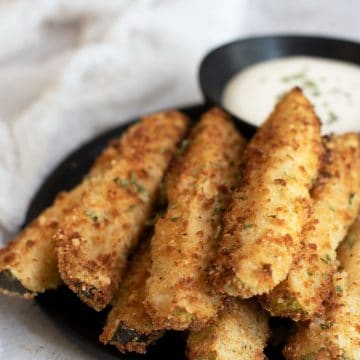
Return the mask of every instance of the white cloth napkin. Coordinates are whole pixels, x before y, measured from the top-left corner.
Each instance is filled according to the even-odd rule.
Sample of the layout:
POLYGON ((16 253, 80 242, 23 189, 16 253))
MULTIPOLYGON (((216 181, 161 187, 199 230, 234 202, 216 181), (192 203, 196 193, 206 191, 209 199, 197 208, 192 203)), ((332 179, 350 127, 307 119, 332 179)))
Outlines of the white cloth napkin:
POLYGON ((9 0, 0 4, 0 84, 0 216, 0 238, 2 242, 18 229, 24 218, 25 211, 32 196, 45 177, 64 156, 82 143, 105 129, 120 123, 130 117, 161 108, 196 102, 201 100, 196 81, 197 65, 202 55, 211 47, 234 37, 239 30, 239 16, 242 12, 243 1, 229 0, 225 2, 201 0, 144 1, 120 0, 95 1, 45 0, 9 0))

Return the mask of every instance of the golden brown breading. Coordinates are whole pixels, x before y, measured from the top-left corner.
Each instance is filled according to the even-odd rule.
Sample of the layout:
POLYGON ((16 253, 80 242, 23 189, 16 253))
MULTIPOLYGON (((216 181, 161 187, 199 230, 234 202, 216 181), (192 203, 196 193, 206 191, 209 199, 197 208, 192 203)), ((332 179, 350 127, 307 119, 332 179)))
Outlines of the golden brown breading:
POLYGON ((286 280, 280 284, 267 296, 263 298, 263 305, 274 316, 288 316, 296 320, 305 320, 321 314, 324 310, 323 302, 329 297, 331 289, 332 277, 336 269, 336 249, 347 233, 351 225, 354 221, 359 211, 360 203, 360 138, 355 132, 343 135, 325 138, 325 146, 327 150, 317 183, 312 191, 312 197, 314 201, 312 217, 303 232, 304 247, 298 259, 293 266, 286 280))
POLYGON ((145 297, 145 284, 149 274, 150 265, 151 261, 149 240, 138 249, 125 274, 118 292, 113 301, 113 308, 108 316, 107 321, 100 339, 105 344, 110 343, 118 348, 121 352, 130 351, 134 351, 140 353, 145 353, 147 346, 155 341, 163 335, 163 331, 154 330, 150 316, 145 312, 145 308, 143 304, 145 297))
POLYGON ((269 335, 268 320, 265 313, 256 302, 247 300, 234 300, 223 310, 216 323, 197 332, 193 331, 190 332, 187 344, 187 355, 189 360, 258 360, 265 359, 263 351, 269 335))
POLYGON ((212 294, 208 282, 206 270, 213 255, 221 227, 221 214, 229 198, 229 191, 237 182, 238 163, 245 141, 236 130, 229 117, 219 109, 215 108, 204 114, 192 133, 187 147, 183 155, 179 157, 169 175, 167 186, 168 210, 164 218, 159 219, 155 226, 155 232, 151 244, 152 267, 147 284, 147 292, 146 305, 156 327, 179 330, 188 328, 199 329, 215 319, 221 303, 219 296, 212 294))
POLYGON ((31 298, 38 294, 43 292, 48 289, 55 288, 61 284, 61 279, 57 267, 57 260, 55 250, 55 244, 53 237, 56 231, 59 221, 79 199, 82 191, 91 178, 98 176, 107 168, 111 166, 111 162, 116 160, 120 154, 119 141, 112 141, 109 145, 96 160, 90 171, 90 174, 85 178, 81 184, 71 191, 62 193, 58 195, 53 205, 44 211, 32 222, 6 247, 0 250, 0 292, 5 294, 21 296, 25 298, 31 298))
POLYGON ((317 177, 322 150, 319 121, 311 105, 299 89, 295 88, 278 104, 269 118, 256 134, 245 151, 243 162, 243 182, 233 194, 232 204, 224 216, 224 230, 221 237, 218 257, 212 274, 216 288, 229 295, 246 298, 268 292, 285 279, 301 244, 301 231, 309 216, 310 196, 309 192, 313 179, 317 177))
POLYGON ((91 182, 83 192, 80 201, 71 211, 60 224, 57 236, 57 249, 59 270, 62 278, 69 288, 77 294, 84 303, 97 310, 103 309, 111 300, 118 288, 127 259, 130 250, 136 245, 145 223, 152 210, 160 183, 176 149, 186 132, 188 124, 188 119, 177 111, 154 114, 145 118, 139 123, 131 127, 121 139, 121 157, 100 177, 91 182))
POLYGON ((287 360, 331 360, 335 359, 344 360, 355 360, 360 359, 360 281, 359 277, 360 269, 360 219, 357 219, 351 228, 347 237, 341 245, 338 251, 339 259, 343 270, 338 273, 334 278, 335 289, 334 292, 334 303, 328 308, 324 317, 315 319, 308 325, 302 325, 298 331, 290 340, 284 352, 287 360))

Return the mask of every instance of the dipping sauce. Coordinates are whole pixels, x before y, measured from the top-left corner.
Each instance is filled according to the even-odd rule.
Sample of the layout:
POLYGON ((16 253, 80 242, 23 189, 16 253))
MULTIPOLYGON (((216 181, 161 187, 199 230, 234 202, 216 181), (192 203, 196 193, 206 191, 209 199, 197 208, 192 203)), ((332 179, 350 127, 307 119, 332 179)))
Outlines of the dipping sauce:
POLYGON ((296 56, 267 61, 256 64, 235 75, 225 87, 222 97, 222 102, 225 108, 235 115, 257 126, 262 124, 269 115, 275 105, 285 93, 295 86, 301 87, 306 95, 315 106, 315 109, 323 124, 323 133, 335 132, 340 133, 348 131, 360 131, 360 67, 347 62, 307 56, 296 56))

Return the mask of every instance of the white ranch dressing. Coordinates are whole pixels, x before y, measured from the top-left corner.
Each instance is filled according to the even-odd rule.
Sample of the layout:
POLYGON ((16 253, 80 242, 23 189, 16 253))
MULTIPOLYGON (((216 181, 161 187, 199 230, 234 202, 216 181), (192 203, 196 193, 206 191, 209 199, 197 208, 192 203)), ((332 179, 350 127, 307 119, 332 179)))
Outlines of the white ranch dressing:
POLYGON ((339 133, 350 131, 360 131, 360 67, 347 62, 307 56, 296 56, 267 61, 253 65, 231 78, 224 90, 222 97, 222 102, 225 108, 235 115, 255 125, 259 125, 264 122, 281 96, 295 86, 301 87, 306 95, 315 106, 315 109, 323 124, 322 133, 334 132, 339 133))

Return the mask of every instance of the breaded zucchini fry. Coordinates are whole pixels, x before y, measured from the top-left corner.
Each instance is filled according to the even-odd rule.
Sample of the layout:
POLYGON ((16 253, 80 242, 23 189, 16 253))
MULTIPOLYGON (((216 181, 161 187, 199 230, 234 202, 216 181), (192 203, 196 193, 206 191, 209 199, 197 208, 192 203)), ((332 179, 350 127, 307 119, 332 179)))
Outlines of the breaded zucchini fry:
POLYGON ((60 285, 61 279, 57 267, 57 260, 55 250, 55 242, 53 238, 57 228, 59 220, 64 217, 71 207, 75 205, 79 199, 82 190, 91 179, 98 176, 115 161, 120 154, 119 141, 113 141, 96 160, 90 171, 89 175, 85 178, 81 184, 71 191, 62 193, 58 195, 53 205, 44 211, 32 222, 6 247, 0 250, 0 292, 5 294, 21 296, 25 298, 31 298, 38 294, 43 292, 48 289, 55 288, 60 285))
POLYGON ((188 120, 185 116, 176 111, 159 113, 146 117, 139 123, 130 128, 121 140, 121 157, 102 176, 89 183, 82 195, 80 201, 71 211, 59 225, 59 230, 56 236, 57 242, 58 265, 62 279, 80 298, 84 303, 97 310, 103 309, 111 300, 118 288, 129 252, 137 243, 138 239, 151 212, 154 204, 159 185, 174 153, 187 130, 188 120))
POLYGON ((339 258, 343 271, 340 271, 334 278, 335 287, 334 304, 328 308, 324 317, 315 319, 310 324, 301 326, 297 333, 291 338, 284 352, 286 359, 291 360, 305 360, 309 359, 320 360, 330 360, 334 359, 349 360, 355 360, 360 359, 360 283, 359 275, 360 273, 360 220, 358 218, 350 230, 348 235, 339 248, 338 252, 339 258))
POLYGON ((151 244, 152 265, 147 285, 146 305, 155 327, 180 330, 190 328, 199 329, 215 319, 221 303, 219 296, 211 293, 206 270, 213 255, 221 227, 221 214, 229 198, 229 191, 236 183, 239 159, 245 142, 235 128, 228 116, 220 110, 215 108, 204 114, 191 134, 187 148, 182 156, 178 158, 170 172, 167 185, 168 209, 164 218, 159 219, 155 226, 155 231, 151 244))
POLYGON ((197 332, 193 331, 190 332, 187 344, 187 355, 189 360, 258 360, 265 359, 263 351, 269 335, 268 320, 266 314, 256 302, 252 300, 233 300, 221 313, 216 323, 197 332))
POLYGON ((276 287, 269 295, 264 297, 262 302, 265 307, 273 316, 288 316, 295 320, 305 320, 321 314, 324 310, 323 302, 327 299, 331 291, 332 277, 336 269, 336 250, 339 244, 344 238, 359 212, 360 202, 360 137, 356 134, 351 133, 343 135, 325 138, 325 145, 327 152, 322 165, 318 181, 312 191, 312 197, 314 201, 312 218, 303 231, 304 247, 298 259, 293 266, 286 280, 276 287))
POLYGON ((308 219, 310 196, 309 192, 313 179, 317 177, 322 150, 319 121, 311 105, 299 89, 295 88, 278 104, 269 118, 254 136, 244 154, 243 163, 242 184, 233 194, 232 204, 224 216, 224 230, 220 239, 218 257, 214 267, 213 274, 215 287, 228 295, 246 298, 256 295, 267 293, 286 278, 296 254, 300 250, 302 228, 308 219))
POLYGON ((130 351, 134 351, 140 353, 145 353, 147 346, 163 335, 163 331, 154 330, 150 316, 146 313, 143 303, 145 296, 145 285, 149 272, 151 260, 149 243, 148 241, 140 247, 136 253, 127 270, 118 292, 113 301, 113 307, 109 315, 100 340, 105 344, 109 343, 117 347, 121 352, 130 351))

